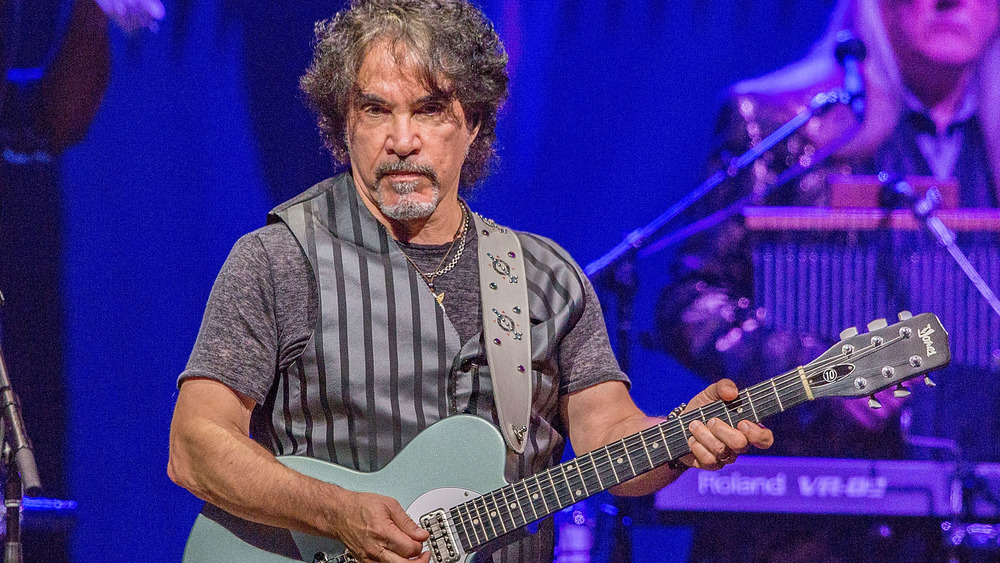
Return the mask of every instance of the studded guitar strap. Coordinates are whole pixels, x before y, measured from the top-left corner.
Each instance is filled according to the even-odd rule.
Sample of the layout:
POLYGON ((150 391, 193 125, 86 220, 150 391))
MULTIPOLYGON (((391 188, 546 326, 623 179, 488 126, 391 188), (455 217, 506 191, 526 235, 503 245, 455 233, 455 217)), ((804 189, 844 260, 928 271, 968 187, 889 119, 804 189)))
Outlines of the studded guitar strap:
POLYGON ((530 423, 532 395, 531 347, 527 287, 520 243, 514 232, 474 213, 473 214, 478 236, 481 301, 483 316, 483 333, 501 431, 510 449, 518 453, 523 453, 530 423))

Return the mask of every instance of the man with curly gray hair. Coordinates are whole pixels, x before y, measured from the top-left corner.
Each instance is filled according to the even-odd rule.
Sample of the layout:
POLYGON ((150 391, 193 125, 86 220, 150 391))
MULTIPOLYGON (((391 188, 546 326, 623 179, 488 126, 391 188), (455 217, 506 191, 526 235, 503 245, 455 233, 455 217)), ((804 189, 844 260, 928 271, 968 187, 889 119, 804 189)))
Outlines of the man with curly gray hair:
MULTIPOLYGON (((628 395, 628 379, 614 360, 594 289, 575 263, 554 241, 504 228, 471 212, 458 193, 482 177, 493 155, 497 110, 507 94, 506 55, 486 16, 464 0, 355 0, 348 8, 316 26, 315 56, 301 84, 332 154, 347 170, 273 209, 268 224, 238 241, 213 288, 194 350, 183 374, 171 432, 169 475, 207 503, 189 539, 185 560, 249 560, 262 552, 327 561, 464 561, 468 552, 495 561, 552 561, 554 538, 550 514, 584 494, 566 487, 548 498, 537 475, 532 496, 524 486, 508 499, 502 485, 536 475, 557 463, 570 436, 577 452, 591 451, 663 422, 642 413, 628 395), (425 520, 421 515, 438 507, 453 511, 449 519, 425 520), (475 496, 485 497, 461 517, 455 510, 475 496), (543 519, 536 534, 520 532, 529 521, 543 519)), ((687 466, 718 469, 751 446, 769 447, 771 432, 745 420, 736 429, 718 419, 699 420, 677 434, 692 451, 672 466, 661 455, 627 476, 646 473, 613 489, 620 494, 647 494, 670 482, 687 466)), ((695 396, 689 409, 738 393, 732 382, 722 381, 695 396)), ((604 480, 583 485, 598 491, 624 480, 624 465, 614 470, 605 462, 604 480)))

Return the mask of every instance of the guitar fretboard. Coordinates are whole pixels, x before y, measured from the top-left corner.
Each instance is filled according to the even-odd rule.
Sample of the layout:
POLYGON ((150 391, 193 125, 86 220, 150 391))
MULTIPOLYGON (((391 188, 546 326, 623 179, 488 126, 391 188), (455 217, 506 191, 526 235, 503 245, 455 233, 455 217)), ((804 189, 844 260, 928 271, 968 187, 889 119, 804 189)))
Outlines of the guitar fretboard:
POLYGON ((742 420, 758 422, 764 418, 809 400, 803 375, 798 371, 793 371, 740 391, 737 399, 727 402, 717 401, 671 419, 547 470, 454 507, 449 512, 460 540, 467 551, 596 494, 690 453, 688 443, 690 423, 696 420, 706 422, 713 418, 718 418, 734 427, 742 420))

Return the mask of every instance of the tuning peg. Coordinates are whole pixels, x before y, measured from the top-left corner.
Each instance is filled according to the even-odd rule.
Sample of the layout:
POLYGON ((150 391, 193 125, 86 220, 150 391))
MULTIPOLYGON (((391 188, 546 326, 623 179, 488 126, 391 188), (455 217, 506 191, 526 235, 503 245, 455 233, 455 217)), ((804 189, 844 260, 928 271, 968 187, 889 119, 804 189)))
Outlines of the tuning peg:
POLYGON ((911 312, 909 311, 905 311, 905 310, 898 313, 898 318, 900 321, 904 321, 909 319, 913 316, 911 312))
POLYGON ((877 330, 889 326, 885 318, 881 318, 872 321, 868 323, 867 327, 869 331, 877 330))
POLYGON ((929 376, 925 376, 924 378, 924 382, 927 387, 934 387, 937 385, 936 384, 929 376))
POLYGON ((878 409, 882 407, 882 405, 876 398, 874 394, 869 397, 868 405, 873 409, 878 409))
POLYGON ((849 327, 840 332, 840 340, 845 340, 851 338, 855 336, 859 333, 858 329, 855 327, 849 327))
POLYGON ((898 383, 896 387, 893 392, 894 396, 898 398, 909 396, 911 393, 902 383, 898 383))

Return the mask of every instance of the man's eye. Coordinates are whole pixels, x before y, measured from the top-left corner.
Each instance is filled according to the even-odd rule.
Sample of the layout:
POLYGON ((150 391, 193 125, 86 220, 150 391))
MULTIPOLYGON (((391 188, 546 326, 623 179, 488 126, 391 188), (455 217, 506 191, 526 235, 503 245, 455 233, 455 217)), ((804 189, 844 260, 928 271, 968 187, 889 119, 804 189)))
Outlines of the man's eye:
POLYGON ((365 113, 372 115, 382 115, 386 113, 385 108, 375 105, 369 105, 362 106, 361 110, 365 113))
POLYGON ((440 104, 428 104, 420 107, 420 113, 431 115, 436 115, 442 113, 444 110, 444 106, 440 104))

